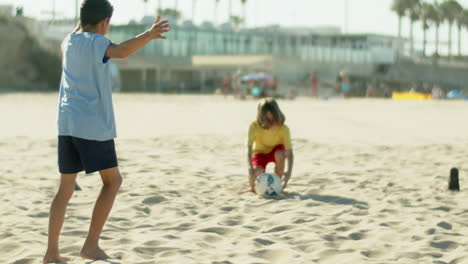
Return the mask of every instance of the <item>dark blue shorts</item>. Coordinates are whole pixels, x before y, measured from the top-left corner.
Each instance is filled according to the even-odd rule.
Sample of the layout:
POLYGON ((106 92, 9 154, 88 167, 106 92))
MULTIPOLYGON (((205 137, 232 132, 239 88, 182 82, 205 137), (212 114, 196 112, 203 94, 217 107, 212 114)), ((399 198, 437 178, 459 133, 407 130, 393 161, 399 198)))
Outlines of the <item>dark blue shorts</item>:
POLYGON ((58 136, 58 161, 60 174, 71 174, 80 172, 84 170, 87 174, 106 169, 113 168, 118 166, 117 158, 115 149, 114 140, 100 141, 89 140, 68 136, 58 136))

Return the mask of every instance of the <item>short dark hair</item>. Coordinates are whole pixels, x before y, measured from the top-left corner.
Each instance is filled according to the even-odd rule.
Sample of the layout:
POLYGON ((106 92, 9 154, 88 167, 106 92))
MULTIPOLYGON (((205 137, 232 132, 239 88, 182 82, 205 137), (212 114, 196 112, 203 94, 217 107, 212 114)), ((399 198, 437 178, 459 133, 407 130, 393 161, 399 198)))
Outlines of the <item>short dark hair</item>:
POLYGON ((96 25, 106 18, 111 18, 113 13, 113 7, 108 0, 84 0, 81 6, 80 13, 80 22, 81 26, 92 25, 96 25))

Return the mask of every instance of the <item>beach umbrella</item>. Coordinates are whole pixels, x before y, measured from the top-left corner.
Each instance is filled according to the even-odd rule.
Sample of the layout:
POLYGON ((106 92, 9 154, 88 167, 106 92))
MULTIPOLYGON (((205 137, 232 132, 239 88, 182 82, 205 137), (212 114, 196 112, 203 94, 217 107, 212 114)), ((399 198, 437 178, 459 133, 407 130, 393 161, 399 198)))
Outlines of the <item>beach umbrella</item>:
POLYGON ((269 80, 266 77, 255 74, 251 74, 253 75, 247 75, 242 77, 241 80, 244 81, 264 81, 269 80))
POLYGON ((255 74, 252 74, 243 76, 241 79, 243 81, 268 81, 273 80, 273 77, 270 76, 264 73, 259 73, 255 74))
POLYGON ((452 90, 448 92, 446 96, 448 100, 449 99, 463 99, 463 95, 460 91, 456 90, 452 90))

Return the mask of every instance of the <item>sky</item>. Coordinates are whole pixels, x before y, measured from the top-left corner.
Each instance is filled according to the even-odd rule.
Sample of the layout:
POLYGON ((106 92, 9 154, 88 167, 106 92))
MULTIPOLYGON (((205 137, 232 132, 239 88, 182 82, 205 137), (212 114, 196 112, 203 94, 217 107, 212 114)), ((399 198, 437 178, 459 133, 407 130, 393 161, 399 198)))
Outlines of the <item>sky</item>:
MULTIPOLYGON (((280 24, 286 26, 304 26, 308 27, 319 26, 337 26, 349 33, 373 33, 389 35, 397 35, 398 18, 390 9, 393 0, 328 0, 324 1, 314 0, 247 0, 246 26, 259 26, 273 24, 280 24)), ((208 20, 215 21, 215 0, 148 0, 147 7, 142 0, 110 0, 115 8, 112 23, 117 24, 127 23, 131 19, 139 20, 143 14, 154 15, 160 1, 163 8, 174 8, 176 2, 183 15, 183 20, 192 18, 192 3, 195 3, 195 23, 200 23, 208 20)), ((75 0, 0 0, 0 4, 10 4, 14 6, 23 6, 25 15, 40 18, 51 18, 50 11, 53 10, 54 3, 58 18, 74 17, 75 11, 75 0)), ((220 0, 217 22, 227 22, 229 11, 229 3, 232 2, 232 11, 234 15, 242 15, 241 0, 220 0)), ((421 26, 418 22, 415 26, 415 39, 422 42, 422 33, 421 26)), ((441 26, 441 41, 447 41, 448 37, 447 26, 441 26)), ((403 36, 409 36, 409 21, 405 20, 403 26, 403 36)), ((435 37, 435 31, 431 29, 428 33, 429 41, 433 41, 435 37)), ((463 42, 468 44, 468 31, 464 30, 463 42)), ((464 7, 468 8, 468 0, 458 0, 464 7)), ((468 45, 464 45, 463 53, 468 54, 468 45)), ((442 46, 442 52, 447 49, 447 45, 442 46)), ((454 42, 453 50, 457 51, 457 47, 454 42)), ((456 30, 452 38, 456 40, 456 30)))

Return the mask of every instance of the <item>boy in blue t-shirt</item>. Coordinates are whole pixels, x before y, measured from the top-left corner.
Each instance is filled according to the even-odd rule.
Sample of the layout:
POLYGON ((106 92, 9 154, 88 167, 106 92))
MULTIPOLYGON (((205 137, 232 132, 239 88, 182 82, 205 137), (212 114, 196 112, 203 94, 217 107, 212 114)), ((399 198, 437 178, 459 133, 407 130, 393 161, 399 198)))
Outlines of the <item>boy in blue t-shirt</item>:
POLYGON ((42 263, 59 262, 64 262, 69 259, 60 256, 59 249, 59 237, 68 203, 74 191, 76 177, 78 172, 85 171, 86 173, 99 172, 103 182, 103 186, 99 196, 96 201, 88 235, 80 253, 81 257, 93 260, 98 260, 110 258, 99 246, 99 237, 113 205, 117 193, 122 182, 122 178, 119 172, 114 144, 116 133, 108 62, 109 58, 124 58, 136 52, 152 40, 167 38, 161 35, 169 31, 168 21, 161 21, 160 16, 148 30, 129 40, 117 45, 105 37, 109 29, 109 24, 113 11, 112 5, 106 0, 84 0, 80 12, 80 24, 74 32, 66 37, 62 43, 63 59, 63 70, 60 88, 60 95, 58 117, 58 159, 61 182, 57 193, 51 205, 49 222, 48 239, 48 247, 42 263))

